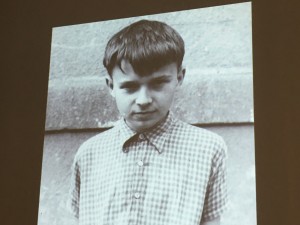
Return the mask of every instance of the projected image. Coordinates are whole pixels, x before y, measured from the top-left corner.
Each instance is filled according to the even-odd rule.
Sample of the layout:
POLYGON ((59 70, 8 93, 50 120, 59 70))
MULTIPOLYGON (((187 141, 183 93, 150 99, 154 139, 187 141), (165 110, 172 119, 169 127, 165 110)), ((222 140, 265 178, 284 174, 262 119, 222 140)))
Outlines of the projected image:
POLYGON ((251 8, 251 3, 235 4, 128 18, 52 28, 52 36, 48 93, 38 225, 71 225, 75 224, 114 225, 199 225, 203 224, 240 225, 256 225, 256 210, 253 91, 251 8))

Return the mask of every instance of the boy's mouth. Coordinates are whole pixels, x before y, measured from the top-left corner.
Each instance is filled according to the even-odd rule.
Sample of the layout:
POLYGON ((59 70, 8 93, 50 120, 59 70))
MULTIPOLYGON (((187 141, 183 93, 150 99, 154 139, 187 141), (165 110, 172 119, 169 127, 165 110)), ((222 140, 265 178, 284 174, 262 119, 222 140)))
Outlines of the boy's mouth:
POLYGON ((140 120, 148 120, 153 117, 153 116, 156 111, 154 110, 152 111, 142 111, 134 112, 133 115, 135 118, 135 119, 140 120))
POLYGON ((135 112, 132 114, 141 115, 147 115, 151 114, 155 112, 155 110, 151 111, 145 111, 135 112))

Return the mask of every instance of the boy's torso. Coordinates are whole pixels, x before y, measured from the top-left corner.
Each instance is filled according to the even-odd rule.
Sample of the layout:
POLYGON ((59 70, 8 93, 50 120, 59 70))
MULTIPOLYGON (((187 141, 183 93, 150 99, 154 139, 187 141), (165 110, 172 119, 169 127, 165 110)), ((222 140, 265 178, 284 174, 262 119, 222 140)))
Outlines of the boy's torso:
MULTIPOLYGON (((203 210, 208 184, 214 170, 225 156, 226 151, 222 141, 219 137, 205 130, 188 125, 175 119, 170 114, 163 126, 159 127, 155 131, 147 132, 142 135, 136 134, 126 127, 124 121, 119 121, 115 127, 108 131, 93 137, 82 145, 76 157, 80 170, 80 189, 79 212, 80 224, 141 224, 154 225, 177 224, 199 224, 203 210)), ((213 209, 206 209, 206 213, 213 209)))

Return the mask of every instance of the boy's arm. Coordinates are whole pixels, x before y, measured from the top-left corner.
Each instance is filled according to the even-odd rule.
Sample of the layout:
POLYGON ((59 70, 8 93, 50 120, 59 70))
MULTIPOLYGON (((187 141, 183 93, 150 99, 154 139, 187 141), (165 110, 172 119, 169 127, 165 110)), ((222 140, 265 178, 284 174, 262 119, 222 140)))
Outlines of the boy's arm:
POLYGON ((227 170, 226 166, 227 156, 227 147, 225 143, 222 138, 215 144, 216 153, 213 158, 212 162, 211 175, 207 186, 207 190, 204 204, 203 209, 202 217, 200 225, 220 225, 220 217, 227 207, 227 170))
POLYGON ((77 221, 79 217, 79 209, 80 189, 81 182, 80 175, 80 170, 79 161, 76 154, 73 162, 71 170, 71 176, 69 190, 68 198, 67 203, 67 208, 69 212, 69 215, 73 215, 69 217, 72 218, 74 220, 72 224, 78 224, 74 222, 77 221))
POLYGON ((200 225, 220 225, 220 217, 218 217, 209 221, 201 222, 200 225))

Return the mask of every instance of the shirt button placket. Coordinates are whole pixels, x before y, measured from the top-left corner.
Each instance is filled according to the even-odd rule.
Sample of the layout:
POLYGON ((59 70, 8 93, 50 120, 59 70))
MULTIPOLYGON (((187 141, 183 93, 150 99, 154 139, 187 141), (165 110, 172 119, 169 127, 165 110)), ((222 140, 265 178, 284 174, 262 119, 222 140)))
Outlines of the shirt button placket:
MULTIPOLYGON (((141 150, 143 145, 143 143, 146 139, 145 135, 140 133, 138 137, 140 142, 139 141, 138 149, 141 150)), ((133 198, 137 200, 141 198, 140 190, 137 188, 133 194, 133 198)), ((142 169, 142 168, 144 165, 144 163, 142 159, 141 159, 136 162, 136 163, 138 167, 142 169)), ((139 179, 138 179, 138 183, 137 187, 141 186, 138 184, 142 181, 139 179)), ((140 179, 141 177, 139 176, 142 176, 139 171, 138 175, 140 179)), ((143 152, 139 152, 140 155, 143 152)), ((140 169, 139 170, 140 172, 140 169)))
MULTIPOLYGON (((144 163, 142 159, 137 161, 137 165, 140 167, 143 167, 144 165, 144 163)), ((146 139, 144 134, 139 134, 139 138, 142 142, 143 141, 146 139)), ((140 143, 138 147, 139 150, 143 149, 142 148, 142 144, 140 143)))

